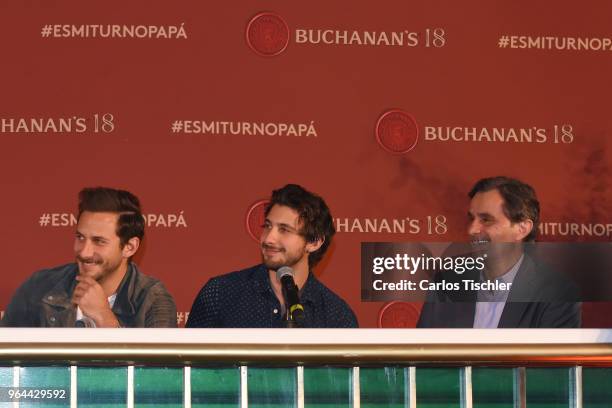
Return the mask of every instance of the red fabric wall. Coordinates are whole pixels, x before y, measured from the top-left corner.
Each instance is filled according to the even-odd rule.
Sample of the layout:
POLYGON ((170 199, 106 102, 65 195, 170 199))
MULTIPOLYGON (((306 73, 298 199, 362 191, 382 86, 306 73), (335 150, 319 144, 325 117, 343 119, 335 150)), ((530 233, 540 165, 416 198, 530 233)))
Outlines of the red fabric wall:
MULTIPOLYGON (((547 229, 542 241, 609 241, 611 235, 610 164, 612 37, 609 21, 612 4, 601 1, 586 4, 494 2, 418 1, 203 2, 29 1, 0 3, 1 82, 0 113, 0 210, 4 217, 0 242, 4 269, 0 308, 4 308, 16 287, 35 270, 72 261, 73 226, 58 214, 75 213, 77 192, 83 187, 102 185, 127 189, 139 196, 150 222, 144 247, 136 258, 143 271, 163 280, 176 299, 180 312, 188 312, 195 294, 208 278, 259 263, 258 247, 245 228, 249 207, 286 183, 298 183, 326 198, 339 229, 329 255, 316 271, 317 276, 352 305, 363 327, 375 327, 382 304, 360 302, 360 242, 365 241, 449 241, 465 239, 466 192, 478 178, 502 174, 522 179, 537 188, 547 229), (243 123, 268 125, 269 133, 287 126, 282 135, 248 134, 243 123), (174 121, 205 121, 206 132, 195 133, 195 124, 173 133, 174 121), (438 128, 449 128, 460 141, 432 139, 438 128), (406 113, 377 127, 381 115, 394 108, 406 113), (565 223, 578 223, 580 228, 563 234, 565 223), (486 141, 496 133, 503 133, 503 141, 486 141), (262 12, 274 13, 256 18, 247 33, 248 23, 262 12), (232 122, 225 133, 218 122, 232 122), (31 121, 43 123, 42 132, 31 121)), ((585 326, 612 327, 608 304, 585 305, 585 326)))

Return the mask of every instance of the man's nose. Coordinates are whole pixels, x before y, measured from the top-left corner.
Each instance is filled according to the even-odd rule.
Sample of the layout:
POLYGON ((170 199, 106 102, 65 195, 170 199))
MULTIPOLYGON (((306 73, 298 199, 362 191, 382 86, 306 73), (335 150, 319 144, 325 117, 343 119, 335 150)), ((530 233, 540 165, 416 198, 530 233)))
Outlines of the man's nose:
POLYGON ((272 227, 270 228, 264 229, 262 233, 261 240, 262 243, 271 244, 276 243, 278 238, 278 232, 276 228, 272 227))
POLYGON ((88 258, 92 257, 94 252, 93 249, 93 244, 88 240, 84 240, 84 241, 80 243, 77 250, 77 254, 81 257, 84 258, 88 258))
POLYGON ((469 222, 467 231, 469 235, 473 236, 481 234, 480 233, 482 228, 480 222, 476 219, 474 219, 469 222))

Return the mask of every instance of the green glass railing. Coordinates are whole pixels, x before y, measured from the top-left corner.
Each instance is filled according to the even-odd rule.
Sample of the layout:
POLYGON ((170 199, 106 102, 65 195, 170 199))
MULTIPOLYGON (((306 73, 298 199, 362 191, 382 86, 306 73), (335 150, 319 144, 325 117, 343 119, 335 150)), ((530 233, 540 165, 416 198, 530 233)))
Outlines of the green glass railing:
MULTIPOLYGON (((226 342, 220 342, 219 331, 173 331, 175 339, 160 338, 158 342, 142 342, 142 335, 154 332, 91 331, 61 342, 52 335, 33 343, 9 341, 7 336, 0 337, 0 390, 0 407, 129 407, 178 407, 329 408, 334 407, 401 408, 510 408, 519 407, 542 408, 612 408, 612 346, 607 340, 610 333, 603 331, 591 338, 578 331, 563 331, 565 342, 546 342, 548 335, 523 333, 523 343, 508 342, 506 337, 513 332, 484 333, 484 340, 469 343, 470 337, 454 344, 436 341, 422 342, 425 331, 406 338, 408 332, 381 330, 374 334, 363 331, 318 332, 319 342, 304 341, 303 332, 227 331, 226 342), (7 397, 8 390, 64 390, 64 398, 34 399, 27 395, 18 402, 7 397), (385 336, 385 340, 373 341, 377 333, 385 336), (490 341, 500 335, 498 344, 490 341), (236 341, 236 335, 246 340, 236 341)), ((432 338, 449 332, 431 331, 432 338)), ((38 330, 39 337, 48 332, 38 330)))
MULTIPOLYGON (((34 406, 55 407, 158 407, 175 408, 188 406, 195 407, 297 407, 301 406, 322 408, 335 407, 399 408, 404 407, 443 408, 470 406, 484 408, 511 408, 520 406, 521 397, 517 392, 514 368, 473 367, 471 377, 463 378, 465 368, 432 368, 372 367, 359 369, 359 395, 355 395, 355 368, 335 367, 305 367, 301 381, 296 368, 259 367, 255 368, 234 367, 210 368, 142 367, 29 366, 25 367, 2 367, 2 387, 19 387, 23 389, 65 389, 66 398, 21 401, 20 407, 34 406), (241 370, 246 370, 247 384, 241 383, 241 370), (471 393, 462 392, 463 382, 472 389, 471 393), (412 389, 410 374, 416 380, 412 389), (71 381, 72 372, 76 375, 76 381, 71 381), (246 398, 242 397, 245 388, 246 398)), ((538 408, 561 408, 576 407, 609 408, 612 404, 612 368, 562 368, 526 368, 524 406, 538 408), (571 378, 577 370, 581 371, 582 383, 581 401, 572 395, 573 384, 571 378)), ((12 407, 11 402, 3 400, 0 406, 12 407)))

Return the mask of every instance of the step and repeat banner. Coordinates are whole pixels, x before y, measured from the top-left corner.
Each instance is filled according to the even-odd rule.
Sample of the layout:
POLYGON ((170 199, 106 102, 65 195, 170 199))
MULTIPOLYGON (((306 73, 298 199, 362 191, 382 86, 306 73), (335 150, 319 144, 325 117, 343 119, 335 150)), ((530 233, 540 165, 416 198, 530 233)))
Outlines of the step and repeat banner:
MULTIPOLYGON (((294 182, 322 196, 331 208, 337 232, 328 254, 314 272, 318 278, 351 304, 362 327, 413 325, 420 305, 389 307, 383 302, 361 302, 360 259, 361 242, 446 242, 466 240, 468 190, 481 177, 507 175, 529 183, 538 191, 542 212, 539 240, 549 242, 610 242, 612 235, 611 149, 612 32, 609 21, 612 5, 604 1, 578 5, 548 1, 528 5, 514 2, 394 1, 326 2, 234 1, 230 4, 198 1, 165 2, 73 1, 30 0, 0 3, 1 82, 0 111, 0 163, 2 230, 0 241, 4 270, 0 292, 0 308, 4 309, 17 286, 36 270, 72 261, 77 195, 83 187, 104 186, 127 189, 141 198, 147 226, 145 242, 135 259, 143 272, 161 279, 176 299, 181 326, 199 289, 211 277, 260 263, 258 240, 264 205, 272 190, 294 182)), ((611 304, 592 302, 583 305, 584 327, 612 327, 611 304)))

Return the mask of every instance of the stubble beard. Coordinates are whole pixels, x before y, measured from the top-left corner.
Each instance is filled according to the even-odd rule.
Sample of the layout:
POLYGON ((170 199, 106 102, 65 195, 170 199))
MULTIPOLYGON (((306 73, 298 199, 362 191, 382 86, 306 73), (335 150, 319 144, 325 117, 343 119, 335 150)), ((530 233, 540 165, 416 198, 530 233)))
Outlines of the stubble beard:
POLYGON ((78 264, 79 268, 79 274, 82 276, 88 276, 92 278, 98 282, 101 282, 105 279, 110 276, 121 266, 121 262, 114 265, 113 264, 109 264, 100 259, 94 259, 95 271, 87 271, 82 268, 86 265, 83 258, 77 257, 78 264))
POLYGON ((300 256, 296 255, 292 256, 287 254, 286 250, 283 249, 279 254, 283 255, 284 259, 277 261, 272 261, 271 259, 267 258, 263 251, 264 248, 262 246, 262 263, 270 270, 275 271, 281 267, 285 266, 292 267, 298 263, 306 254, 305 250, 303 248, 300 256))

